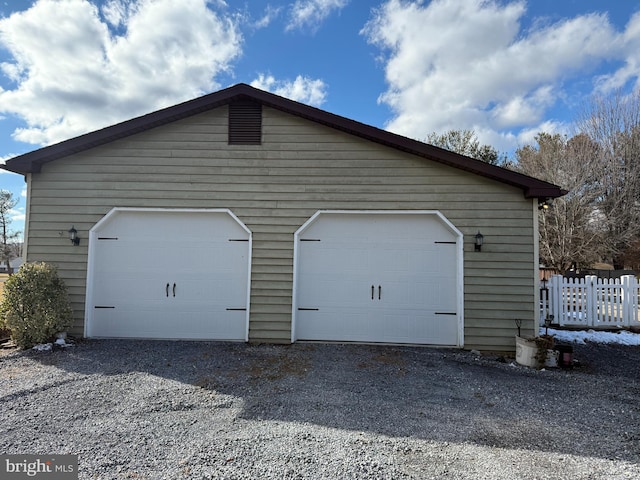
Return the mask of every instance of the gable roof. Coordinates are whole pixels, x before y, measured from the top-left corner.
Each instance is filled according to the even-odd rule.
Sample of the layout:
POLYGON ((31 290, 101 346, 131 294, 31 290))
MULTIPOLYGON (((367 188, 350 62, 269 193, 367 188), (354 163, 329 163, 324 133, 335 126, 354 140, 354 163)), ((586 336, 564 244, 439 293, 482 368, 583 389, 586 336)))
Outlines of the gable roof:
POLYGON ((556 185, 516 172, 374 127, 243 84, 238 84, 225 89, 92 132, 9 159, 2 168, 9 171, 22 174, 39 172, 43 164, 95 147, 228 104, 241 100, 249 100, 383 145, 523 189, 526 198, 538 198, 542 200, 561 196, 568 193, 556 185))

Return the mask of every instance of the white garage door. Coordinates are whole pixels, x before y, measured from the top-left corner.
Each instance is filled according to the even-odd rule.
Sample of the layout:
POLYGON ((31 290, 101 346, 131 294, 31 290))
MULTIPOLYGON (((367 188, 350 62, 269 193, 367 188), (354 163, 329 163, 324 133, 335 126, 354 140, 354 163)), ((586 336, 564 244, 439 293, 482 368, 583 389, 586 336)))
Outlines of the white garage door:
POLYGON ((250 231, 227 210, 152 210, 114 209, 91 230, 86 315, 86 337, 180 339, 247 340, 248 328, 248 298, 251 239, 250 231))
POLYGON ((294 340, 353 341, 462 346, 462 235, 438 212, 410 213, 406 212, 380 213, 320 212, 307 222, 296 235, 296 288, 294 340))

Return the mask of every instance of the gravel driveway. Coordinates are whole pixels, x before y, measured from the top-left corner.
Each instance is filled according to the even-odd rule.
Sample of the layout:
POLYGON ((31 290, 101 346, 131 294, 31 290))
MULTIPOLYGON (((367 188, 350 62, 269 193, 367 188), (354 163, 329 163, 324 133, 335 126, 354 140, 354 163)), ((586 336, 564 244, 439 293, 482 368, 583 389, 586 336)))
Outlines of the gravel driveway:
POLYGON ((454 350, 384 346, 300 344, 285 346, 193 342, 113 341, 87 341, 61 352, 16 352, 0 355, 0 452, 11 454, 79 454, 81 479, 322 478, 362 478, 595 479, 640 479, 640 347, 590 345, 573 347, 580 365, 570 371, 536 371, 512 364, 512 360, 454 350))

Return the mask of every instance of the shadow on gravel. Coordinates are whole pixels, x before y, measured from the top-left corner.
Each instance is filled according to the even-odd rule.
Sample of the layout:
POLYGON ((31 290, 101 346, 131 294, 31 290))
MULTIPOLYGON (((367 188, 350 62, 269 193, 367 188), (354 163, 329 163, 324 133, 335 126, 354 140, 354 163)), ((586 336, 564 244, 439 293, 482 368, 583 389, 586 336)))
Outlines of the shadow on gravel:
MULTIPOLYGON (((286 346, 234 344, 226 343, 100 340, 84 342, 67 351, 48 354, 24 352, 41 363, 89 376, 113 376, 112 381, 135 372, 168 379, 203 390, 242 399, 241 419, 308 423, 333 428, 378 433, 394 437, 410 437, 441 442, 471 443, 485 446, 544 451, 640 462, 640 349, 636 347, 575 346, 575 356, 582 364, 571 371, 536 371, 513 365, 513 358, 499 361, 497 356, 479 357, 471 353, 456 350, 384 346, 323 344, 297 344, 286 346)), ((158 391, 150 405, 172 401, 175 393, 158 391)), ((128 401, 141 401, 136 396, 128 401)))

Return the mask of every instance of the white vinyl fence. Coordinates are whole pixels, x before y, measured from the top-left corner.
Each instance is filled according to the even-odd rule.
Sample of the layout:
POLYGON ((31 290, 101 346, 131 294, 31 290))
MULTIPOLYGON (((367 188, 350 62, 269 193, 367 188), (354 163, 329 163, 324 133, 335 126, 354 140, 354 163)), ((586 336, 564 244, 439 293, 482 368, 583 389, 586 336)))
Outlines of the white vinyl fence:
POLYGON ((638 305, 639 291, 639 283, 635 276, 629 275, 614 279, 603 279, 592 276, 588 276, 582 279, 572 278, 566 278, 560 275, 554 275, 548 282, 547 288, 541 289, 541 325, 548 316, 552 316, 552 322, 561 326, 618 327, 640 326, 640 321, 638 305))

